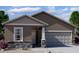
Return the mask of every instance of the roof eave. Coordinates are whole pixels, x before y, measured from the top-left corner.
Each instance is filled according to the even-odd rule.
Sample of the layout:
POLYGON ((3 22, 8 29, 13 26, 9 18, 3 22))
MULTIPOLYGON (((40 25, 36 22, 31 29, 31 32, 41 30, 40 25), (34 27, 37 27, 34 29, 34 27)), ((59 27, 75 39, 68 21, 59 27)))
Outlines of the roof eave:
POLYGON ((5 25, 8 24, 8 23, 18 19, 22 17, 26 16, 42 24, 45 26, 49 25, 48 24, 38 19, 31 16, 24 15, 16 18, 3 23, 1 24, 5 25))

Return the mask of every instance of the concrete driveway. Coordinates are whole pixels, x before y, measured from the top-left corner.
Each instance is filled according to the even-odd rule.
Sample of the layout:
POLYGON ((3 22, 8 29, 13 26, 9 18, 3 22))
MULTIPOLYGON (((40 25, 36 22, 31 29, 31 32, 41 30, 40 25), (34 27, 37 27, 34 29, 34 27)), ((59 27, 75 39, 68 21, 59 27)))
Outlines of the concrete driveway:
POLYGON ((79 45, 75 46, 74 45, 70 47, 58 47, 46 48, 32 48, 25 50, 20 49, 8 50, 4 51, 0 51, 2 53, 50 53, 48 52, 55 53, 79 53, 79 45))
POLYGON ((69 47, 61 47, 49 48, 47 49, 53 53, 79 53, 79 46, 73 46, 69 47))

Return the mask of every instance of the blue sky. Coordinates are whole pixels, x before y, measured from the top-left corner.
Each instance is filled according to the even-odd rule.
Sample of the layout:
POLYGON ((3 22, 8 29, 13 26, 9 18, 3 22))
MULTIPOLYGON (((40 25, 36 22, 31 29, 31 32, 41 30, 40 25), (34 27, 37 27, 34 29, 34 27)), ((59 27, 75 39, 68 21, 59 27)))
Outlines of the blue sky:
POLYGON ((17 17, 19 17, 23 15, 32 15, 39 12, 44 11, 45 11, 53 15, 62 19, 63 20, 67 21, 67 23, 69 19, 72 12, 75 11, 79 11, 79 6, 0 6, 0 10, 4 10, 6 13, 7 14, 9 15, 9 19, 11 20, 17 17))

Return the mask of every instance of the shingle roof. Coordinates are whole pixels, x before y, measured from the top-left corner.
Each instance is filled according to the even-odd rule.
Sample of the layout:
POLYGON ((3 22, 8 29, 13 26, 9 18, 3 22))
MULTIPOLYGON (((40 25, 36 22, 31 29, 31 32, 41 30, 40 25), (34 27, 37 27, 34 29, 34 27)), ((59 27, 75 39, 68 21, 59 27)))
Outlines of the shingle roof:
POLYGON ((10 20, 2 24, 7 24, 14 21, 19 20, 19 18, 26 17, 28 17, 42 24, 47 25, 48 25, 48 24, 36 18, 30 16, 24 15, 19 17, 18 17, 12 20, 10 20))
MULTIPOLYGON (((59 18, 46 12, 42 11, 42 12, 37 13, 31 16, 43 21, 42 19, 44 18, 39 17, 41 18, 37 17, 38 16, 44 14, 45 14, 51 17, 56 19, 69 25, 75 27, 75 26, 59 18)), ((48 18, 46 24, 47 22, 50 26, 51 25, 53 20, 48 20, 48 18)), ((46 20, 46 18, 44 19, 45 20, 46 20)), ((45 22, 46 21, 44 21, 44 22, 45 22)))

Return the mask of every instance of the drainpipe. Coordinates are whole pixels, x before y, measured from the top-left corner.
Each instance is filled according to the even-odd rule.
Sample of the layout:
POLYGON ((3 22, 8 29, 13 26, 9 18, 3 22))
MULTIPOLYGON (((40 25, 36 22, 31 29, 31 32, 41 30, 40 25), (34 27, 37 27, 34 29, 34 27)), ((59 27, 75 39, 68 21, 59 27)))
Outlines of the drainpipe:
POLYGON ((42 27, 42 34, 41 43, 41 47, 44 48, 46 47, 46 43, 45 36, 45 27, 42 27))

